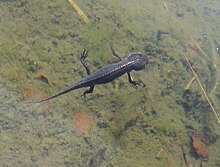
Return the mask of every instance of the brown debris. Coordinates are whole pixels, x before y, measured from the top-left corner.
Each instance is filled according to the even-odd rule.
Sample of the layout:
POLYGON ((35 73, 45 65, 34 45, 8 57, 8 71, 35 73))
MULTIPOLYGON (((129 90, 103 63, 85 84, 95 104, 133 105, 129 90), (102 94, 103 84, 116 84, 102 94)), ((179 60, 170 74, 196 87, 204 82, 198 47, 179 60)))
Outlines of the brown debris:
POLYGON ((38 72, 34 75, 34 79, 40 80, 41 81, 49 85, 49 81, 47 77, 43 74, 39 72, 38 72))
POLYGON ((73 128, 77 133, 85 137, 89 136, 89 133, 95 121, 95 118, 92 116, 88 115, 85 113, 81 111, 79 112, 77 112, 73 114, 73 123, 72 121, 73 128))
POLYGON ((192 137, 192 147, 194 150, 198 155, 198 156, 202 158, 206 158, 207 160, 208 156, 208 142, 205 136, 201 135, 196 135, 192 137))
POLYGON ((23 92, 22 98, 23 100, 27 100, 28 96, 29 98, 31 94, 35 92, 34 88, 30 87, 26 88, 25 88, 23 92))

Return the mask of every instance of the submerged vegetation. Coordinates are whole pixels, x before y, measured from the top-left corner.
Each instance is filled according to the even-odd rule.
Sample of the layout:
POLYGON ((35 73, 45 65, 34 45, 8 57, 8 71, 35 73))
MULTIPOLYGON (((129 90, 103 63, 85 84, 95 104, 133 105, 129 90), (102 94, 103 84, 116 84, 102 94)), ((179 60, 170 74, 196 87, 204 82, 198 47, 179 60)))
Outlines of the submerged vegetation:
POLYGON ((61 1, 25 0, 18 1, 0 1, 0 61, 0 91, 2 95, 0 99, 0 166, 13 166, 17 163, 21 166, 128 166, 136 167, 145 166, 220 166, 219 143, 220 127, 216 119, 220 113, 219 56, 216 49, 216 41, 220 41, 218 30, 220 17, 218 12, 220 5, 218 1, 200 3, 196 1, 169 1, 159 2, 151 0, 123 1, 105 1, 97 0, 76 2, 89 18, 90 26, 85 25, 86 20, 80 17, 73 11, 68 2, 61 1), (79 60, 80 55, 84 48, 89 50, 89 65, 93 71, 117 60, 111 53, 109 43, 112 42, 119 53, 126 56, 134 52, 142 52, 151 59, 148 68, 140 73, 133 72, 132 76, 141 82, 140 86, 134 87, 129 84, 125 75, 110 83, 102 85, 96 87, 93 94, 89 95, 85 99, 81 97, 83 90, 77 90, 53 100, 39 104, 27 103, 48 96, 78 81, 86 73, 79 60), (210 100, 210 105, 203 95, 199 85, 196 81, 197 77, 210 100), (209 104, 216 112, 216 117, 212 113, 209 104), (191 67, 196 72, 193 77, 191 67), (182 55, 187 55, 187 62, 182 55))

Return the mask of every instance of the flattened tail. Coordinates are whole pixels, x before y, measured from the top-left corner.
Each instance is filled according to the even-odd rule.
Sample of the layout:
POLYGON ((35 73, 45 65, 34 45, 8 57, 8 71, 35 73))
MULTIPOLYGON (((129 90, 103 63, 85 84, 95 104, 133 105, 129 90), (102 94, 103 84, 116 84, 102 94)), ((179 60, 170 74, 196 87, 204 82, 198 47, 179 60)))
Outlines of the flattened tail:
POLYGON ((63 90, 51 96, 38 101, 35 103, 39 103, 50 100, 57 97, 67 93, 76 89, 81 88, 81 84, 79 83, 71 86, 70 86, 63 90))

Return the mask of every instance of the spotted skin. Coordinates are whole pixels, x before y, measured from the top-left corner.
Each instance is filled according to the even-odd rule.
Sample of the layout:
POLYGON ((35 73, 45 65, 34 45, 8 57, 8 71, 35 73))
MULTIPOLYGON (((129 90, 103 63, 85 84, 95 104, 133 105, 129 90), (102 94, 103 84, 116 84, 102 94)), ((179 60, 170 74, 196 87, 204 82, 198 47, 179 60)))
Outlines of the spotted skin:
POLYGON ((111 44, 111 48, 113 55, 114 55, 121 60, 120 61, 116 63, 111 64, 102 68, 98 70, 93 73, 91 73, 90 69, 87 65, 85 60, 88 55, 88 53, 85 49, 81 55, 81 62, 85 68, 87 73, 87 76, 83 77, 80 81, 73 85, 68 87, 65 89, 49 97, 43 99, 37 102, 40 103, 49 100, 74 90, 85 87, 90 87, 90 89, 86 90, 83 94, 84 98, 86 94, 91 93, 93 92, 95 85, 102 84, 110 82, 124 74, 127 73, 129 82, 134 85, 135 85, 139 84, 137 82, 132 80, 130 73, 132 70, 138 71, 144 69, 148 64, 148 58, 140 53, 135 53, 130 55, 126 58, 124 58, 115 51, 112 45, 111 44))

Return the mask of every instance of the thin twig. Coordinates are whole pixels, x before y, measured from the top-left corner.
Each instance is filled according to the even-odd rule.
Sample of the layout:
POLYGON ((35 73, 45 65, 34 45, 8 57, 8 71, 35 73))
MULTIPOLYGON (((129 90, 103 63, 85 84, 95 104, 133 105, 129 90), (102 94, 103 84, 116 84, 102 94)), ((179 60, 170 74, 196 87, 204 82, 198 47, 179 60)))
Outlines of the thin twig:
POLYGON ((214 114, 217 119, 217 120, 220 125, 220 120, 217 113, 214 108, 211 102, 204 89, 196 73, 190 63, 188 59, 184 53, 183 56, 185 60, 190 68, 193 74, 198 82, 201 89, 204 94, 204 95, 210 106, 214 114))
POLYGON ((184 150, 183 146, 181 146, 183 157, 186 167, 190 167, 189 166, 188 162, 186 158, 186 154, 184 150))

